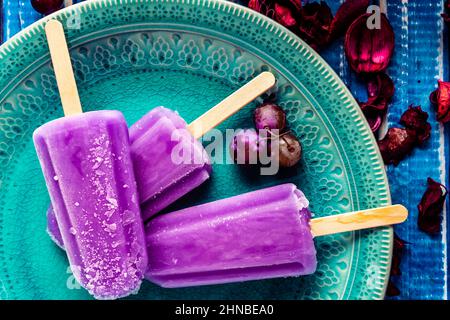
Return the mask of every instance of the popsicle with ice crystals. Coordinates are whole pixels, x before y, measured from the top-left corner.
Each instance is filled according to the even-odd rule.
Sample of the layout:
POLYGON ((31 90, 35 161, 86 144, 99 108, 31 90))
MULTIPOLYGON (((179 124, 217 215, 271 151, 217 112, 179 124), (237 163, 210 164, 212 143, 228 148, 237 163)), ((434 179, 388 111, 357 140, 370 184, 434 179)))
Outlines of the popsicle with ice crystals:
POLYGON ((81 107, 61 23, 51 19, 45 27, 53 64, 64 110, 65 117, 48 122, 35 130, 33 137, 35 146, 56 215, 60 233, 72 270, 77 281, 97 299, 115 299, 136 292, 140 287, 147 265, 143 224, 141 218, 136 183, 131 160, 128 131, 124 116, 118 111, 98 111, 83 113, 81 107))
POLYGON ((316 253, 308 222, 310 218, 307 198, 292 183, 252 192, 155 217, 146 225, 146 238, 149 257, 149 267, 146 278, 162 287, 180 287, 224 283, 278 277, 296 276, 313 273, 316 267, 316 253))
POLYGON ((273 86, 275 82, 274 76, 268 72, 263 72, 188 125, 178 113, 163 107, 158 107, 150 111, 129 128, 131 152, 141 205, 143 219, 146 220, 200 185, 210 177, 211 167, 209 158, 201 143, 196 139, 223 121, 273 86), (176 147, 179 150, 188 151, 188 156, 184 156, 182 161, 176 162, 172 156, 176 147))
POLYGON ((194 121, 188 125, 178 113, 163 107, 158 107, 150 111, 129 128, 131 152, 139 193, 143 219, 146 220, 189 192, 197 187, 210 177, 211 167, 209 158, 202 145, 197 139, 213 127, 226 119, 275 84, 275 78, 271 73, 263 72, 252 80, 194 121), (175 148, 190 153, 177 162, 173 158, 175 148))
POLYGON ((275 82, 274 76, 268 72, 264 72, 259 75, 188 125, 178 113, 163 107, 158 107, 150 111, 129 128, 131 152, 141 205, 143 219, 146 220, 200 185, 210 177, 211 171, 211 166, 209 157, 201 144, 197 139, 212 128, 223 121, 273 86, 275 82), (177 149, 187 153, 181 160, 174 161, 173 155, 177 149))
POLYGON ((210 177, 211 167, 209 158, 201 143, 196 140, 214 127, 235 113, 244 106, 275 85, 275 77, 269 72, 263 72, 226 98, 188 125, 176 112, 160 107, 153 109, 133 125, 130 129, 131 152, 136 176, 142 211, 142 216, 145 221, 190 191, 197 187, 210 177), (182 150, 188 154, 175 162, 174 156, 176 150, 182 150))
POLYGON ((407 213, 405 208, 398 205, 314 219, 310 220, 309 203, 303 193, 293 184, 284 184, 221 200, 157 216, 146 225, 146 238, 149 262, 146 278, 160 286, 169 288, 216 284, 280 277, 286 277, 306 275, 314 272, 317 264, 313 237, 323 235, 398 223, 405 220, 407 213))
MULTIPOLYGON (((186 129, 186 122, 175 112, 163 107, 157 107, 146 114, 129 129, 131 152, 138 189, 142 205, 142 216, 144 221, 201 184, 210 177, 211 169, 209 158, 201 143, 195 139, 186 129), (176 164, 171 157, 174 148, 181 148, 190 152, 188 161, 176 164)), ((62 247, 62 240, 59 233, 53 207, 50 205, 47 214, 48 223, 47 228, 52 238, 58 245, 62 247)))
POLYGON ((146 114, 129 128, 131 147, 131 153, 141 202, 142 214, 144 221, 200 185, 210 177, 211 171, 211 166, 209 157, 202 145, 187 129, 187 125, 183 118, 173 111, 163 107, 157 107, 146 114), (173 154, 175 154, 176 148, 184 150, 187 154, 182 161, 175 161, 173 154))
MULTIPOLYGON (((388 225, 403 222, 408 215, 404 206, 396 205, 318 218, 311 220, 308 202, 303 193, 293 184, 284 184, 268 188, 158 216, 150 220, 145 229, 149 262, 146 279, 165 287, 182 287, 225 283, 278 277, 299 276, 313 273, 317 265, 313 237, 342 232, 388 225)), ((53 238, 58 239, 56 219, 49 219, 49 230, 53 238)))
MULTIPOLYGON (((144 221, 201 184, 210 177, 211 169, 209 158, 201 143, 195 139, 186 129, 186 123, 175 111, 162 107, 157 107, 146 114, 129 129, 131 152, 138 189, 143 209, 142 214, 144 221), (174 147, 189 151, 189 160, 181 163, 175 163, 171 157, 174 147)), ((47 215, 49 229, 57 224, 52 206, 50 206, 47 215)), ((57 236, 57 229, 48 231, 50 235, 57 236)), ((58 238, 53 238, 58 245, 63 244, 58 238)))
MULTIPOLYGON (((114 250, 125 243, 106 241, 98 228, 83 229, 76 217, 72 217, 73 211, 69 204, 61 202, 74 199, 84 193, 91 202, 86 202, 86 225, 90 225, 92 216, 104 227, 106 232, 115 232, 118 228, 117 224, 108 222, 112 209, 119 209, 123 227, 137 220, 135 213, 137 198, 134 184, 125 183, 121 186, 133 193, 131 206, 125 198, 117 199, 110 195, 123 195, 114 186, 116 175, 123 172, 127 174, 132 170, 127 155, 129 146, 125 142, 124 135, 115 138, 114 133, 121 133, 124 122, 122 114, 107 111, 82 114, 81 107, 62 25, 53 19, 45 27, 53 65, 65 115, 71 117, 54 121, 36 130, 34 138, 36 146, 51 195, 53 206, 49 213, 55 213, 54 218, 49 220, 49 233, 59 230, 51 228, 52 223, 59 227, 60 238, 54 238, 66 247, 70 262, 77 261, 88 265, 74 265, 75 277, 97 298, 115 298, 129 294, 135 284, 124 281, 121 276, 130 277, 138 283, 145 259, 137 259, 133 265, 136 270, 119 270, 130 267, 128 263, 121 263, 120 267, 111 265, 122 258, 113 257, 109 266, 104 255, 100 251, 106 255, 109 249, 104 247, 111 244, 114 250), (115 169, 112 176, 96 167, 95 170, 98 180, 93 179, 85 164, 79 156, 89 156, 93 139, 95 132, 105 138, 106 148, 114 144, 123 144, 123 155, 107 151, 104 156, 95 158, 102 164, 114 164, 115 169), (48 173, 58 169, 66 176, 71 176, 65 170, 71 166, 62 163, 53 164, 53 159, 72 160, 63 156, 74 156, 79 158, 69 163, 79 169, 79 175, 89 174, 79 181, 81 191, 76 195, 76 184, 69 190, 70 183, 65 180, 61 190, 55 187, 48 173), (98 206, 108 205, 105 200, 113 207, 106 214, 106 221, 98 206), (66 150, 67 154, 60 157, 52 149, 52 144, 66 150), (104 192, 94 193, 103 188, 107 193, 106 199, 100 198, 95 205, 93 194, 103 196, 104 192), (69 142, 73 138, 81 150, 72 150, 69 142), (69 129, 67 135, 74 135, 69 139, 63 139, 63 128, 69 129), (92 240, 97 239, 104 245, 101 250, 92 240), (131 170, 124 170, 116 160, 122 161, 122 164, 131 170), (86 140, 82 139, 82 130, 86 130, 86 140), (75 238, 73 240, 67 233, 67 228, 75 238), (78 257, 73 251, 80 248, 78 257), (94 186, 89 188, 89 184, 95 180, 94 186), (108 280, 101 271, 105 271, 108 280)), ((137 166, 151 167, 152 162, 147 161, 141 156, 151 145, 145 146, 144 141, 153 142, 154 136, 158 137, 157 141, 167 148, 172 146, 173 141, 169 142, 167 133, 175 128, 186 127, 188 133, 178 133, 182 143, 195 146, 194 154, 205 153, 195 140, 209 130, 236 112, 275 84, 275 77, 270 72, 264 72, 241 88, 187 126, 181 118, 176 114, 160 108, 139 121, 131 135, 135 147, 132 152, 138 160, 137 166), (152 137, 145 129, 152 128, 151 124, 155 119, 166 131, 165 137, 157 136, 161 131, 155 132, 152 137)), ((157 194, 144 188, 140 200, 145 201, 151 197, 152 202, 146 206, 153 215, 156 206, 164 206, 190 190, 209 176, 208 167, 209 161, 199 171, 204 174, 193 174, 188 170, 180 170, 176 176, 169 179, 163 174, 170 175, 174 166, 160 166, 163 175, 148 170, 142 175, 144 183, 146 177, 151 177, 152 181, 158 183, 157 194), (164 177, 167 185, 160 184, 164 177), (163 200, 154 202, 157 197, 163 200), (160 179, 154 179, 159 174, 160 179), (165 188, 169 192, 162 192, 165 188)), ((128 257, 135 252, 129 252, 128 239, 137 244, 130 249, 145 253, 141 241, 142 235, 137 225, 132 225, 132 237, 125 240, 127 248, 121 251, 128 257)), ((81 207, 81 202, 74 201, 75 208, 81 207)), ((160 163, 161 159, 154 157, 153 162, 160 163)), ((56 181, 64 181, 56 174, 56 181)), ((162 157, 168 156, 166 152, 162 157)))

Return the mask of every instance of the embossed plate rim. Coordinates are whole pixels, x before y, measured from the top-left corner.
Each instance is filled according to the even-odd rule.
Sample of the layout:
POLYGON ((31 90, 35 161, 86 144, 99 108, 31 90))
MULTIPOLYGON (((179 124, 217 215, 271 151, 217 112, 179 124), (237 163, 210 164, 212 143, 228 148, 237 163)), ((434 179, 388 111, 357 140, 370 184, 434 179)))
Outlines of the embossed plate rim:
MULTIPOLYGON (((346 107, 353 119, 355 126, 362 126, 368 131, 368 125, 354 98, 333 70, 328 66, 324 60, 300 39, 292 33, 280 25, 262 15, 234 3, 218 0, 94 0, 88 2, 80 3, 62 10, 44 18, 20 32, 0 47, 0 59, 4 58, 12 51, 18 47, 25 41, 42 32, 46 21, 53 18, 66 19, 78 12, 89 12, 90 9, 127 4, 128 3, 185 3, 217 9, 236 16, 250 20, 271 32, 279 36, 284 42, 300 51, 303 50, 305 58, 316 65, 325 78, 330 77, 326 80, 336 86, 335 91, 349 99, 346 107)), ((387 262, 379 261, 382 268, 378 274, 381 284, 379 288, 373 290, 373 298, 378 299, 383 299, 387 284, 387 278, 389 273, 392 250, 393 233, 392 228, 385 228, 378 231, 382 233, 382 242, 380 245, 380 251, 384 256, 381 258, 386 258, 387 262)), ((377 187, 378 192, 386 195, 381 201, 385 204, 389 204, 391 200, 386 175, 382 165, 381 157, 373 136, 370 134, 368 138, 364 138, 364 145, 368 148, 372 162, 373 170, 376 174, 377 187)), ((19 77, 19 73, 13 79, 19 77)))

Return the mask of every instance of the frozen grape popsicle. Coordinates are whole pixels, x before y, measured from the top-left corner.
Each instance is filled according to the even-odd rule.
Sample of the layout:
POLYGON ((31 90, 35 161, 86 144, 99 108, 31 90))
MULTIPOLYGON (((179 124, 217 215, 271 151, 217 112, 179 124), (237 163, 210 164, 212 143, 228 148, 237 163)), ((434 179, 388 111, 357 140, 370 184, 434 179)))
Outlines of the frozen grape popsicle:
POLYGON ((209 158, 202 145, 197 139, 235 113, 240 109, 274 86, 276 80, 271 72, 263 72, 188 125, 178 113, 163 107, 157 107, 150 111, 129 128, 129 132, 131 148, 131 153, 141 206, 144 221, 148 219, 180 198, 200 185, 209 178, 212 170, 209 158), (183 157, 182 161, 175 162, 172 155, 176 149, 188 151, 188 155, 183 157))
POLYGON ((136 183, 132 165, 128 129, 123 115, 117 111, 97 111, 83 113, 77 91, 63 29, 61 23, 55 20, 50 20, 45 27, 53 65, 64 111, 65 117, 51 121, 36 129, 33 136, 36 149, 59 226, 60 238, 64 244, 71 267, 77 281, 97 299, 114 299, 137 292, 143 279, 147 264, 143 223, 141 218, 136 183))
POLYGON ((313 238, 318 236, 400 223, 406 219, 407 211, 403 206, 397 205, 336 215, 314 219, 310 219, 309 202, 301 191, 293 184, 284 184, 264 189, 154 217, 146 226, 146 238, 149 262, 146 279, 163 287, 172 288, 227 283, 270 278, 298 276, 312 274, 316 269, 316 253, 313 238))
MULTIPOLYGON (((407 218, 407 209, 400 205, 395 205, 312 219, 307 198, 294 184, 289 183, 255 191, 158 216, 150 220, 145 229, 149 262, 146 279, 161 286, 170 288, 217 284, 270 278, 308 275, 315 272, 317 263, 313 237, 401 223, 407 218)), ((48 231, 57 244, 62 246, 61 239, 53 212, 49 210, 48 231)))
POLYGON ((145 221, 180 198, 200 185, 210 177, 211 169, 209 158, 204 148, 197 139, 232 115, 275 85, 275 78, 271 72, 263 72, 188 125, 183 118, 175 112, 163 107, 159 107, 152 110, 131 126, 129 131, 131 147, 131 154, 135 171, 142 212, 142 216, 145 221), (189 154, 176 162, 172 156, 178 149, 189 154))
POLYGON ((144 221, 148 219, 203 183, 209 178, 212 170, 209 158, 203 146, 197 139, 213 128, 272 87, 275 83, 274 75, 268 72, 263 72, 188 125, 179 114, 167 108, 158 107, 151 110, 129 128, 129 132, 131 148, 131 153, 141 206, 144 221), (172 155, 176 150, 182 150, 187 153, 181 161, 175 162, 172 155))

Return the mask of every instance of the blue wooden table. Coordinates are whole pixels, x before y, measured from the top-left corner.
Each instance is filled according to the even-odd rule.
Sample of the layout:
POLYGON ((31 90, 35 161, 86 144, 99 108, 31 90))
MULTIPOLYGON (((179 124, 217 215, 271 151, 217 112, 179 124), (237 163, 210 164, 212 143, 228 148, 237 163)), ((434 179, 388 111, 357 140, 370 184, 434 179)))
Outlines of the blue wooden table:
MULTIPOLYGON (((447 243, 449 236, 446 231, 450 226, 450 220, 446 217, 450 209, 448 200, 444 212, 441 235, 431 237, 417 229, 417 205, 426 187, 426 178, 430 177, 450 186, 448 175, 450 129, 436 122, 434 108, 429 104, 428 95, 435 89, 438 79, 450 80, 449 69, 449 55, 447 30, 440 16, 443 11, 443 0, 381 0, 386 5, 387 15, 395 31, 396 39, 394 56, 388 70, 395 83, 396 92, 389 110, 388 125, 397 125, 401 114, 410 104, 419 105, 430 114, 430 122, 432 126, 432 135, 426 145, 416 150, 396 167, 391 166, 387 167, 393 203, 403 203, 410 211, 409 221, 395 229, 396 233, 408 243, 401 265, 402 275, 393 281, 401 291, 400 295, 390 299, 447 299, 449 294, 448 281, 448 271, 449 257, 447 243)), ((1 41, 5 41, 41 17, 30 5, 30 0, 0 0, 1 5, 2 27, 1 41)), ((340 76, 355 96, 361 100, 367 99, 365 87, 348 66, 343 50, 342 40, 335 42, 321 54, 340 76)), ((335 12, 343 0, 325 0, 335 12)))

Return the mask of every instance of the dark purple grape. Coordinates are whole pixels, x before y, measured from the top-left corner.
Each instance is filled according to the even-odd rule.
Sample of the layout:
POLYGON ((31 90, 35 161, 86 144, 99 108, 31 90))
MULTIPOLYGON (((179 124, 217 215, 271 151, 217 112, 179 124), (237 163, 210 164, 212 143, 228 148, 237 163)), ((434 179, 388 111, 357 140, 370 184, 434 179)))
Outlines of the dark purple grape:
POLYGON ((258 164, 258 151, 262 148, 266 146, 265 140, 260 139, 258 133, 253 129, 243 129, 245 130, 240 130, 236 133, 230 146, 230 152, 233 159, 237 164, 258 164))
POLYGON ((35 10, 42 14, 47 15, 54 12, 58 10, 63 6, 64 0, 31 0, 32 5, 35 10))
POLYGON ((286 125, 286 116, 284 111, 277 105, 270 102, 268 102, 261 105, 255 109, 254 114, 254 122, 257 130, 266 129, 270 130, 274 129, 283 130, 286 125))
POLYGON ((280 136, 279 141, 279 163, 281 167, 291 167, 298 163, 301 158, 302 154, 302 148, 300 143, 296 137, 290 133, 287 133, 280 136))

